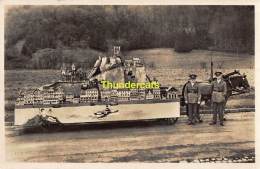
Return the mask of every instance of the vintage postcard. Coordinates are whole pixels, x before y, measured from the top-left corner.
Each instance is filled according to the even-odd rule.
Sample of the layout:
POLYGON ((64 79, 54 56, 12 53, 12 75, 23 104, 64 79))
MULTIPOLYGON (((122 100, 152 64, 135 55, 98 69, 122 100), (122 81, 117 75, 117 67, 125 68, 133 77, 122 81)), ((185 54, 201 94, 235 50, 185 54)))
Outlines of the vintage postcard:
POLYGON ((4 160, 6 165, 17 163, 32 163, 36 164, 51 163, 76 164, 115 163, 131 164, 136 163, 170 164, 171 167, 185 165, 184 163, 199 163, 222 163, 223 165, 241 163, 247 168, 256 166, 256 114, 255 95, 256 83, 255 64, 256 60, 255 37, 256 14, 257 6, 253 4, 183 4, 106 4, 69 4, 54 0, 55 4, 3 3, 3 15, 4 23, 3 36, 4 104, 4 160))

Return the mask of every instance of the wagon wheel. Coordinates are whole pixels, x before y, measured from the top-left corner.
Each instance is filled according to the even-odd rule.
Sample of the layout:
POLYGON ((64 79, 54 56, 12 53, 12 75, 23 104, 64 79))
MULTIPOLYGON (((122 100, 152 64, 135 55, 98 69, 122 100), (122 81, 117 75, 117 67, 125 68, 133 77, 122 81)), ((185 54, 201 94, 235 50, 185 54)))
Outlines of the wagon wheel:
POLYGON ((57 132, 62 130, 64 126, 63 124, 54 124, 56 125, 52 125, 50 128, 51 132, 57 132))
POLYGON ((43 123, 44 124, 40 124, 39 126, 40 130, 44 132, 48 132, 50 128, 48 125, 43 123))
POLYGON ((57 132, 61 130, 62 130, 63 126, 63 125, 56 124, 54 125, 40 125, 40 129, 44 132, 57 132))
POLYGON ((61 123, 57 123, 53 124, 45 121, 46 122, 44 122, 39 125, 41 130, 44 132, 55 132, 60 131, 63 127, 64 125, 61 123))
POLYGON ((165 120, 168 125, 173 125, 178 121, 178 117, 174 118, 166 118, 165 120))

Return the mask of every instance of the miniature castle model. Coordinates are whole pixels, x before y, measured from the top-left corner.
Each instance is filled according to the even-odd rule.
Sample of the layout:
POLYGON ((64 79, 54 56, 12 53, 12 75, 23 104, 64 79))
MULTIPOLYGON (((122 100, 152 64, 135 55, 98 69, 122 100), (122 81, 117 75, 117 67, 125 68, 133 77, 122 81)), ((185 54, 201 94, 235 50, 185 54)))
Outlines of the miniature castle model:
POLYGON ((99 57, 88 76, 86 74, 81 68, 77 68, 73 63, 69 69, 63 66, 61 70, 61 80, 50 85, 46 85, 36 89, 32 89, 25 91, 21 91, 16 101, 16 106, 27 105, 45 105, 68 104, 83 104, 114 101, 115 102, 128 102, 133 101, 156 100, 177 99, 177 90, 173 87, 161 87, 157 89, 146 89, 142 88, 130 89, 109 89, 103 88, 100 84, 100 80, 108 80, 114 82, 149 82, 150 78, 146 74, 144 65, 140 58, 134 57, 130 59, 123 61, 120 55, 120 47, 115 45, 113 57, 99 57))

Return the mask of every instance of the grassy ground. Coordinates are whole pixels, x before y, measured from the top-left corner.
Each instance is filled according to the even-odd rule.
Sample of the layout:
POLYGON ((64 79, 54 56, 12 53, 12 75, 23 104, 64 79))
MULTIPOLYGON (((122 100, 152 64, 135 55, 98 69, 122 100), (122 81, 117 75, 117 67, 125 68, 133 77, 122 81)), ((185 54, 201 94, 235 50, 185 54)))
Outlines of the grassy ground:
MULTIPOLYGON (((152 49, 148 50, 138 50, 126 53, 127 55, 144 58, 144 60, 147 65, 147 74, 152 77, 156 77, 162 85, 173 86, 181 90, 182 86, 188 79, 188 74, 193 73, 198 74, 198 79, 202 81, 207 80, 210 74, 209 67, 210 56, 214 56, 213 60, 214 62, 214 67, 226 73, 231 72, 235 69, 240 69, 240 73, 245 73, 252 88, 254 88, 254 64, 253 56, 239 54, 241 55, 220 52, 200 51, 195 51, 183 54, 176 53, 171 49, 152 49)), ((5 70, 5 100, 6 120, 8 121, 12 120, 14 105, 19 89, 23 89, 33 87, 39 87, 43 85, 57 81, 60 77, 60 70, 5 70)), ((243 106, 247 107, 254 106, 254 89, 251 93, 234 97, 227 103, 232 107, 243 106)))
MULTIPOLYGON (((205 81, 210 78, 210 70, 208 69, 191 69, 187 68, 183 69, 163 68, 158 68, 154 67, 156 68, 147 68, 147 74, 151 77, 156 77, 157 80, 163 85, 170 85, 174 86, 178 88, 181 88, 186 81, 187 83, 188 77, 189 79, 188 75, 194 73, 198 75, 198 78, 197 76, 198 81, 205 81)), ((254 69, 239 69, 241 74, 245 73, 247 76, 248 81, 251 86, 253 87, 254 85, 254 69)), ((234 71, 234 69, 213 69, 216 70, 220 70, 224 73, 229 73, 234 71)))
POLYGON ((202 50, 194 50, 188 53, 175 53, 174 49, 168 48, 158 48, 156 49, 138 50, 127 52, 126 55, 132 57, 130 56, 140 57, 144 59, 147 64, 159 68, 164 68, 187 69, 202 69, 209 68, 210 64, 211 56, 214 63, 214 68, 223 69, 254 69, 254 56, 247 54, 239 54, 223 52, 218 52, 202 50))

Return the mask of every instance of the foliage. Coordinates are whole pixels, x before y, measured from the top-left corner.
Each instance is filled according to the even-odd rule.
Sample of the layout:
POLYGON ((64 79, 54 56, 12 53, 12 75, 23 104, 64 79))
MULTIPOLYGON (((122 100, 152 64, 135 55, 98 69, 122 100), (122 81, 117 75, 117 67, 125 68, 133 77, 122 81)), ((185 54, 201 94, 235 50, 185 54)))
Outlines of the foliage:
MULTIPOLYGON (((93 49, 104 52, 109 52, 110 47, 114 44, 120 44, 124 50, 167 47, 174 48, 178 52, 188 52, 194 49, 206 49, 235 52, 254 52, 254 6, 85 6, 81 6, 13 6, 6 12, 5 19, 5 66, 11 68, 42 68, 43 66, 36 65, 31 66, 34 55, 38 50, 49 49, 55 49, 56 54, 68 48, 79 49, 93 49), (20 42, 24 42, 21 47, 17 47, 20 42), (27 62, 27 64, 20 64, 27 62)), ((57 68, 57 65, 47 64, 45 68, 57 68)), ((62 62, 62 58, 58 58, 57 62, 62 62)), ((85 61, 90 56, 85 56, 85 61)), ((43 65, 49 61, 43 61, 43 65)), ((69 60, 74 61, 71 57, 69 60)), ((46 54, 46 59, 49 60, 46 54)))

